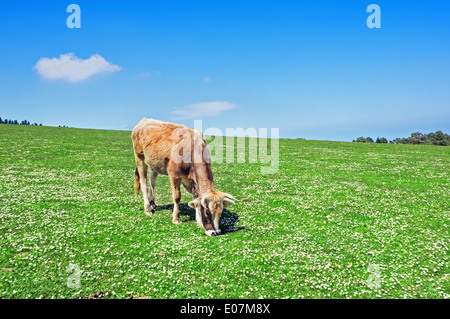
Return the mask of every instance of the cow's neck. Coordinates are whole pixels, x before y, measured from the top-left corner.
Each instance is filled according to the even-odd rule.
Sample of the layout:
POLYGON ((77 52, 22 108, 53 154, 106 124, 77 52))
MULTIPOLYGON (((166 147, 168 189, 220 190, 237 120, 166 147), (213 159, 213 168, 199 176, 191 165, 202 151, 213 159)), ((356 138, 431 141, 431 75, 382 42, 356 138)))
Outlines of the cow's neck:
POLYGON ((200 197, 205 194, 210 193, 208 192, 214 191, 214 183, 209 181, 201 180, 201 179, 196 181, 197 186, 198 190, 198 194, 200 197))
POLYGON ((208 193, 212 191, 214 191, 214 183, 213 178, 212 171, 209 165, 207 164, 196 164, 194 170, 195 174, 195 178, 194 179, 196 184, 196 188, 199 196, 201 196, 208 193))

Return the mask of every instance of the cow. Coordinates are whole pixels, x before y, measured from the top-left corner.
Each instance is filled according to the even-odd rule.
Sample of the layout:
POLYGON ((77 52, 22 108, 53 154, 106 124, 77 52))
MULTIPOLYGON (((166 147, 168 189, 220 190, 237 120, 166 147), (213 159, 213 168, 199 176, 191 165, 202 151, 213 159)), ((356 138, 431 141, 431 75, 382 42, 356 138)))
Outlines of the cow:
POLYGON ((155 185, 158 174, 169 175, 174 205, 172 219, 173 224, 180 224, 179 203, 181 199, 181 183, 187 191, 193 195, 193 199, 188 205, 196 210, 196 217, 197 225, 204 228, 207 235, 212 236, 220 235, 219 221, 223 208, 234 204, 237 199, 229 194, 221 192, 215 190, 211 165, 211 156, 201 131, 183 125, 166 122, 154 119, 143 118, 134 128, 131 135, 136 163, 134 188, 136 197, 138 197, 140 189, 143 193, 144 205, 144 211, 146 215, 152 215, 155 207, 155 185), (148 185, 147 178, 148 169, 150 169, 150 185, 148 185))

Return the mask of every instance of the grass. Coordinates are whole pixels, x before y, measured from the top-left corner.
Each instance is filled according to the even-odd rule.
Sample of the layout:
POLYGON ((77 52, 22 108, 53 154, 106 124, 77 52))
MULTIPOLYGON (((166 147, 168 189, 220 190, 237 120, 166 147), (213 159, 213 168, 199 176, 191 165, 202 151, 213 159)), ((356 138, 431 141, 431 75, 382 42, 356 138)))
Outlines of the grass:
POLYGON ((8 125, 0 125, 0 298, 79 298, 90 296, 105 298, 444 298, 450 297, 449 272, 449 147, 294 140, 280 139, 280 167, 275 174, 261 175, 261 164, 226 163, 213 165, 216 188, 245 199, 226 209, 221 219, 222 236, 209 238, 195 225, 194 211, 185 204, 192 198, 183 190, 181 209, 183 224, 171 224, 172 203, 168 177, 159 176, 156 187, 157 212, 151 217, 144 216, 142 196, 136 199, 133 190, 134 162, 130 132, 8 125), (69 288, 68 279, 75 274, 68 268, 71 263, 80 268, 80 287, 69 288), (378 270, 379 282, 374 277, 374 266, 378 270))

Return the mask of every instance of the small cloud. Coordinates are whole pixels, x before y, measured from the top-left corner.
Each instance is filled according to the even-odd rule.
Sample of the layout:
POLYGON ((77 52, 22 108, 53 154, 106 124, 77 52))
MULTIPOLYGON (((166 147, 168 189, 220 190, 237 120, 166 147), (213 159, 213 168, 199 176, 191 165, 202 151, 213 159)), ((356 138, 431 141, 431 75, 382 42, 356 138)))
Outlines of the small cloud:
POLYGON ((219 101, 209 102, 197 103, 191 104, 179 109, 172 111, 172 114, 177 115, 176 120, 196 119, 208 117, 216 116, 222 113, 222 112, 236 108, 235 104, 229 102, 219 101))
POLYGON ((87 79, 97 74, 106 73, 112 73, 121 70, 121 67, 105 60, 103 57, 97 54, 93 55, 87 59, 83 59, 76 57, 74 53, 66 53, 68 54, 63 54, 58 58, 45 58, 47 57, 40 58, 33 68, 44 78, 55 80, 64 80, 70 82, 79 82, 87 79))
POLYGON ((151 76, 151 73, 149 72, 140 72, 142 73, 138 73, 138 77, 145 78, 147 78, 151 76))
POLYGON ((153 73, 146 71, 142 72, 141 72, 137 74, 138 77, 143 78, 147 78, 151 77, 160 76, 161 74, 161 72, 159 71, 151 72, 153 73))
POLYGON ((210 77, 208 76, 203 78, 203 82, 208 83, 212 81, 213 79, 210 77))

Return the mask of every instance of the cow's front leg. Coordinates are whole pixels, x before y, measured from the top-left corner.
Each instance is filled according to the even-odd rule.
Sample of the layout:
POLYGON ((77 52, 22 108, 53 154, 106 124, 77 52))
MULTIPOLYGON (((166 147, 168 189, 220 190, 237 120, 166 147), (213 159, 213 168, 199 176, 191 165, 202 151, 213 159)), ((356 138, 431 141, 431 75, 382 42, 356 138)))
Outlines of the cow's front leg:
POLYGON ((202 210, 201 206, 196 208, 196 222, 198 227, 203 228, 204 228, 203 221, 202 213, 201 208, 202 210))
POLYGON ((181 221, 179 211, 179 203, 181 199, 181 189, 180 191, 181 179, 179 178, 172 178, 171 176, 171 183, 173 198, 174 204, 173 213, 173 217, 172 222, 175 224, 181 224, 181 221))
POLYGON ((189 206, 195 209, 196 213, 196 218, 197 226, 200 227, 204 228, 203 217, 203 212, 204 208, 201 205, 201 198, 199 197, 188 203, 189 206))

